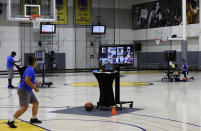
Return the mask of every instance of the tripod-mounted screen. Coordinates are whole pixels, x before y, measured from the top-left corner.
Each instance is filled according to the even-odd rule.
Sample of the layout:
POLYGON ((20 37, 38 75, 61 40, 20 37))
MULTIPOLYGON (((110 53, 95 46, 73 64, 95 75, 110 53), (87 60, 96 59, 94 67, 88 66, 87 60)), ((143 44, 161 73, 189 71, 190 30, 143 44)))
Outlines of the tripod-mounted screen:
POLYGON ((104 47, 104 45, 100 47, 99 52, 99 61, 104 64, 113 64, 126 65, 133 64, 134 62, 134 50, 133 45, 105 45, 104 47))
POLYGON ((168 61, 176 61, 176 50, 169 50, 165 51, 165 59, 168 61))
POLYGON ((45 64, 45 50, 38 50, 40 51, 35 51, 35 57, 37 60, 39 65, 40 64, 45 64))

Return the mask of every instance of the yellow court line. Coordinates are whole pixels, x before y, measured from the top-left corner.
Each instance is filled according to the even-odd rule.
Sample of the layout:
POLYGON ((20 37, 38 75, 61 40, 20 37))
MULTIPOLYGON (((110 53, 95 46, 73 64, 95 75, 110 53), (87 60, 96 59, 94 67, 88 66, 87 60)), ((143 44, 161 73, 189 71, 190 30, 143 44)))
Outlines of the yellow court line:
POLYGON ((17 120, 15 121, 15 125, 18 127, 14 129, 9 127, 7 124, 7 121, 9 120, 0 120, 0 131, 11 131, 15 130, 16 131, 47 131, 47 130, 42 128, 28 123, 21 120, 17 120))
MULTIPOLYGON (((123 87, 134 87, 147 86, 152 85, 152 83, 142 82, 120 82, 120 86, 123 87)), ((68 84, 69 86, 76 87, 98 87, 99 86, 97 82, 83 82, 79 83, 72 83, 68 84)), ((112 85, 115 86, 115 83, 112 85)))

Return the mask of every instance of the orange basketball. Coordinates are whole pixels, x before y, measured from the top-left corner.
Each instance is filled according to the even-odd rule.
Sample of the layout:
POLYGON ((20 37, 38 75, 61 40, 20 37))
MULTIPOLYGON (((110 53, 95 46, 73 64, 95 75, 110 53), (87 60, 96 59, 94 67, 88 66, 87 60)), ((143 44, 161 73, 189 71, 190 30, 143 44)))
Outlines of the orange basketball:
POLYGON ((93 108, 93 103, 89 102, 88 101, 85 105, 85 110, 87 111, 91 111, 94 107, 93 108))
POLYGON ((187 81, 188 79, 184 77, 184 79, 182 80, 187 81))

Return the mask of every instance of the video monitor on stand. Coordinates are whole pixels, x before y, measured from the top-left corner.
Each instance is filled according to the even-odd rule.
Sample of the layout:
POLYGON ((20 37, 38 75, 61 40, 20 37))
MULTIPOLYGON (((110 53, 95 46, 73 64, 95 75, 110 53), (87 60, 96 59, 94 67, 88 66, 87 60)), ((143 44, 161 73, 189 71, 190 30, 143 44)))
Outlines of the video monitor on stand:
POLYGON ((43 81, 42 79, 42 84, 41 88, 44 88, 45 86, 45 85, 49 87, 50 87, 51 84, 52 86, 52 82, 45 82, 45 63, 46 65, 45 60, 45 50, 37 50, 39 51, 35 51, 35 58, 37 59, 38 63, 38 64, 42 64, 42 69, 43 67, 42 71, 42 75, 43 79, 42 77, 43 81))
POLYGON ((35 57, 37 60, 38 64, 45 64, 45 50, 40 50, 35 52, 35 57))
POLYGON ((134 63, 134 50, 133 45, 104 45, 100 47, 99 52, 99 61, 104 64, 104 63, 108 64, 112 64, 116 65, 123 66, 133 65, 134 63))

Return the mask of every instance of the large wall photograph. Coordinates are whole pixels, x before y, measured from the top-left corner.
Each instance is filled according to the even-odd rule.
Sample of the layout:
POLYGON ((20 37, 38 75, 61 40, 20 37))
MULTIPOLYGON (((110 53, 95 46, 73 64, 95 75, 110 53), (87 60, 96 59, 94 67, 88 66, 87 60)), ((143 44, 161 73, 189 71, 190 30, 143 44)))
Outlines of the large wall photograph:
MULTIPOLYGON (((144 4, 134 5, 132 8, 132 22, 133 28, 134 30, 143 29, 160 27, 171 26, 175 26, 181 24, 182 20, 182 1, 180 0, 159 0, 161 1, 157 1, 144 4)), ((199 22, 199 0, 187 0, 187 16, 186 18, 187 24, 195 24, 199 22)))

